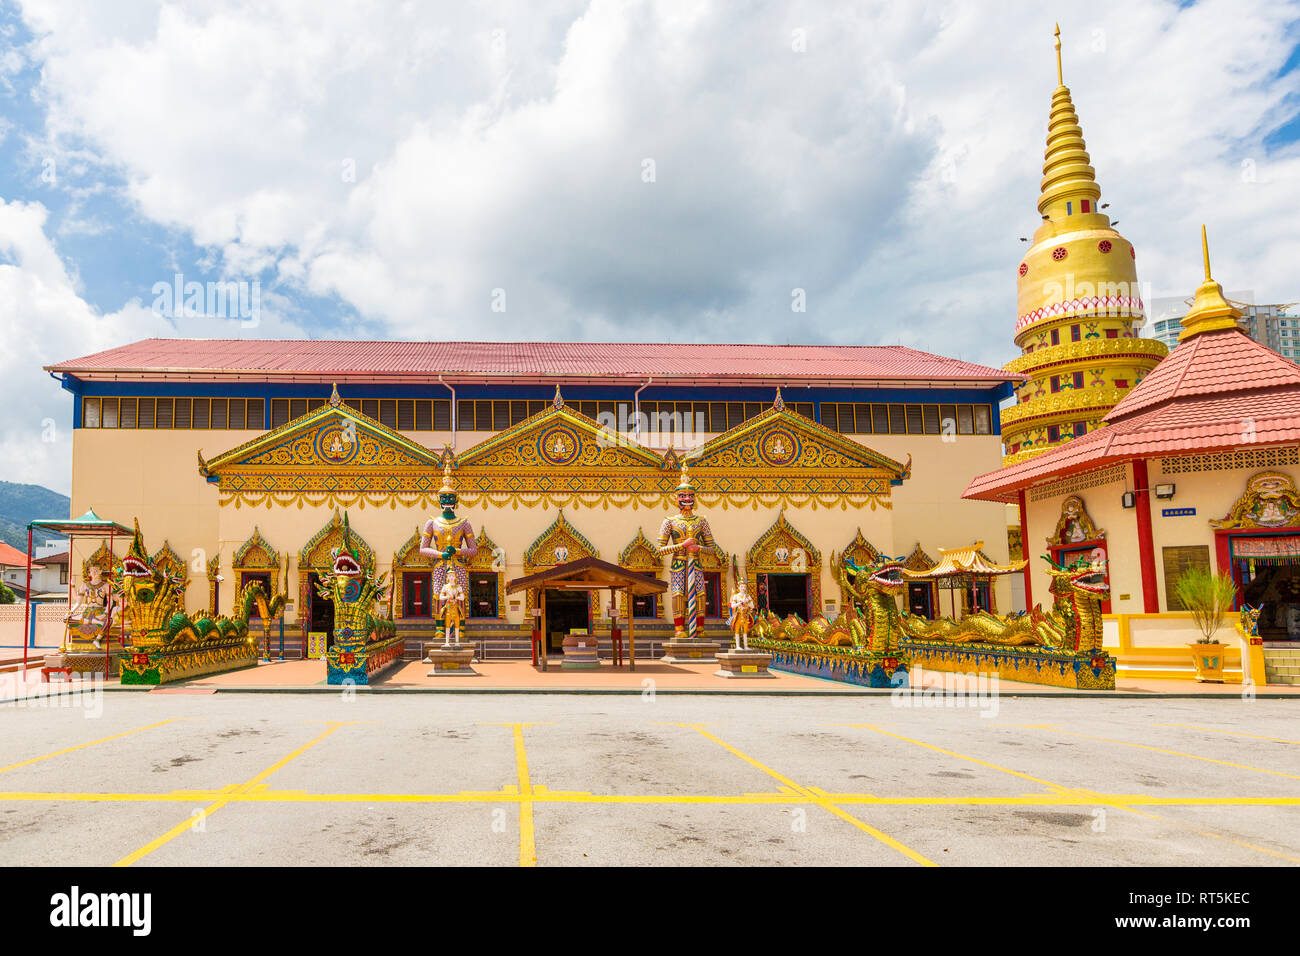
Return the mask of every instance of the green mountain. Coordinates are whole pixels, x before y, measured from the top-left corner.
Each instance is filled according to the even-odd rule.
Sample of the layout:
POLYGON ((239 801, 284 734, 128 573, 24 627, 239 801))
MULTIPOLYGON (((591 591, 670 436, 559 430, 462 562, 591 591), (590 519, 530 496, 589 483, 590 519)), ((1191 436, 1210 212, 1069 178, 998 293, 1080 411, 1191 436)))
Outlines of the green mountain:
MULTIPOLYGON (((31 520, 70 517, 70 498, 41 486, 0 481, 0 539, 21 550, 26 550, 26 525, 31 520)), ((34 536, 35 544, 41 544, 65 539, 37 531, 34 536)))

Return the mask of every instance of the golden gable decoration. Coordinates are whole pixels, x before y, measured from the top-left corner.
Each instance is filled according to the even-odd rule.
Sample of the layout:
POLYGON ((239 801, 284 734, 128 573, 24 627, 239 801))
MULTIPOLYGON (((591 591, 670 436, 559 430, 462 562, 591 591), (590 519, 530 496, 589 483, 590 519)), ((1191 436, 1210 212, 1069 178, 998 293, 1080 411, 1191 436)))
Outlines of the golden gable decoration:
POLYGON ((1256 473, 1247 480, 1244 493, 1233 505, 1223 519, 1209 521, 1212 528, 1219 529, 1273 528, 1294 526, 1300 523, 1300 496, 1297 492, 1294 481, 1290 476, 1282 472, 1269 470, 1256 473))
MULTIPOLYGON (((570 524, 561 509, 553 523, 539 535, 525 551, 523 563, 525 576, 585 557, 600 557, 599 552, 586 537, 570 524)), ((593 621, 596 616, 595 591, 589 595, 589 605, 593 621)), ((534 590, 530 589, 527 596, 526 609, 532 610, 534 590)))
POLYGON ((821 555, 808 538, 790 524, 782 510, 774 524, 756 541, 747 554, 745 568, 750 594, 758 595, 758 576, 765 574, 808 574, 810 615, 821 614, 821 555))
POLYGON ((697 451, 658 454, 565 405, 560 395, 551 406, 456 456, 423 447, 347 405, 325 405, 207 462, 199 455, 200 474, 218 486, 220 505, 359 507, 372 506, 434 508, 445 456, 454 461, 463 506, 646 508, 658 512, 671 505, 682 457, 692 459, 700 507, 890 507, 891 486, 910 477, 910 461, 902 465, 775 403, 768 411, 716 437, 697 451))
POLYGON ((155 568, 167 574, 180 580, 179 588, 182 592, 188 587, 189 581, 188 566, 172 548, 166 539, 163 544, 149 559, 155 568))
POLYGON ((662 574, 664 567, 664 559, 658 552, 657 547, 645 537, 642 528, 638 527, 636 535, 620 553, 618 563, 622 567, 637 572, 655 575, 662 574))
POLYGON ((1083 498, 1078 495, 1071 495, 1062 500, 1062 509, 1055 528, 1051 536, 1047 538, 1047 545, 1054 546, 1078 543, 1105 538, 1105 531, 1096 527, 1088 512, 1083 498))
MULTIPOLYGON (((307 543, 300 551, 298 559, 299 566, 304 572, 308 570, 331 570, 333 563, 332 550, 343 546, 343 521, 342 512, 336 508, 332 517, 307 543)), ((349 527, 349 543, 357 550, 360 562, 372 575, 375 569, 375 557, 372 549, 353 527, 349 527)))
POLYGON ((832 567, 836 566, 845 558, 850 559, 861 568, 874 563, 880 557, 880 552, 868 541, 864 537, 859 526, 856 530, 855 538, 838 555, 833 552, 830 561, 832 567))
POLYGON ((257 525, 249 537, 234 553, 232 559, 232 567, 236 570, 257 570, 278 569, 280 565, 280 555, 261 534, 257 525))

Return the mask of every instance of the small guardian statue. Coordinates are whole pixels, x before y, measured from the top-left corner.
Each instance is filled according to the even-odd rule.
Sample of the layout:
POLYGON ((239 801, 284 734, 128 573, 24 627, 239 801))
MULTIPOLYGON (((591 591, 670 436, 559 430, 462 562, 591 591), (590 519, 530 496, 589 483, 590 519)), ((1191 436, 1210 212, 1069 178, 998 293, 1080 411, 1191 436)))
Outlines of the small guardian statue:
POLYGON ((749 651, 747 644, 755 613, 755 602, 747 590, 747 583, 742 577, 730 599, 730 611, 728 623, 734 637, 734 649, 738 651, 749 651))

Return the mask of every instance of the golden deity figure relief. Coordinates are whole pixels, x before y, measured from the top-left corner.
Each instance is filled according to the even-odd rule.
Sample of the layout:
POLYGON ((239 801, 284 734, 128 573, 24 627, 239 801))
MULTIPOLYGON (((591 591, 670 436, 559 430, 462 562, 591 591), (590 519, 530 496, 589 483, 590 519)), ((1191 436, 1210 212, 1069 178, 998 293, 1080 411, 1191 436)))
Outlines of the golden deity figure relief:
POLYGON ((1294 525, 1300 522, 1300 497, 1290 476, 1282 472, 1264 471, 1251 476, 1247 483, 1246 490, 1223 519, 1209 522, 1213 528, 1221 529, 1259 527, 1274 528, 1294 525))
POLYGON ((698 638, 700 619, 704 616, 706 601, 705 579, 697 564, 697 555, 701 548, 714 548, 714 541, 708 519, 695 512, 696 490, 689 476, 687 463, 683 461, 676 493, 679 512, 664 519, 659 532, 658 550, 661 555, 671 555, 670 578, 676 640, 698 638))

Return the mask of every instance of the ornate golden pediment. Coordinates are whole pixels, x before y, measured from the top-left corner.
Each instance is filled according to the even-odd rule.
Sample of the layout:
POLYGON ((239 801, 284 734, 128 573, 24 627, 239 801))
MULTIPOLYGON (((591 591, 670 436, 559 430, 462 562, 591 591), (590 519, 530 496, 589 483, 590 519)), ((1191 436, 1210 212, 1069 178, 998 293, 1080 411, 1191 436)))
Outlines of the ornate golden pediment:
POLYGON ((845 559, 851 559, 858 567, 864 567, 875 563, 881 553, 868 541, 864 538, 859 527, 854 538, 839 555, 832 555, 831 562, 832 568, 845 559))
POLYGON ((900 463, 786 408, 778 392, 777 400, 767 411, 716 437, 690 456, 692 474, 703 475, 712 469, 762 469, 770 471, 795 472, 806 469, 816 469, 822 472, 854 473, 866 469, 888 479, 892 483, 899 483, 910 475, 910 462, 900 463))
POLYGON ((556 519, 525 551, 524 562, 525 573, 529 574, 535 571, 552 567, 585 557, 599 557, 599 553, 589 540, 570 524, 561 509, 556 519))
POLYGON ((154 567, 172 577, 177 578, 182 582, 181 586, 183 590, 188 584, 188 566, 172 548, 166 539, 160 549, 152 555, 150 560, 154 567))
POLYGON ((232 560, 232 568, 239 570, 265 569, 267 570, 278 569, 280 564, 280 555, 260 533, 260 529, 256 525, 253 533, 234 553, 232 560))
POLYGON ((506 468, 522 471, 553 471, 557 469, 594 469, 661 468, 664 460, 651 450, 567 406, 560 397, 551 406, 469 450, 458 459, 458 466, 471 475, 478 469, 506 468))
POLYGON ((269 474, 290 473, 309 478, 317 473, 372 471, 376 469, 423 469, 441 467, 441 455, 412 441, 358 410, 339 402, 324 405, 208 461, 199 458, 200 470, 205 476, 221 478, 242 473, 269 474))
MULTIPOLYGON (((337 508, 332 517, 307 543, 300 552, 298 561, 299 569, 330 569, 333 563, 333 549, 343 546, 344 534, 343 515, 337 508)), ((358 551, 360 563, 373 573, 375 566, 374 551, 349 525, 348 533, 349 543, 358 551)))
POLYGON ((1210 521, 1212 527, 1218 529, 1290 527, 1300 525, 1300 495, 1296 490, 1294 480, 1286 473, 1275 471, 1263 471, 1249 477, 1243 495, 1237 500, 1224 518, 1210 521))
POLYGON ((1063 500, 1061 513, 1053 533, 1047 540, 1048 546, 1057 546, 1101 539, 1105 537, 1105 531, 1096 527, 1087 510, 1083 498, 1077 495, 1071 495, 1063 500))
POLYGON ((657 574, 662 573, 664 561, 656 546, 645 537, 642 529, 638 527, 637 534, 620 553, 618 561, 619 565, 627 569, 644 573, 657 574))

